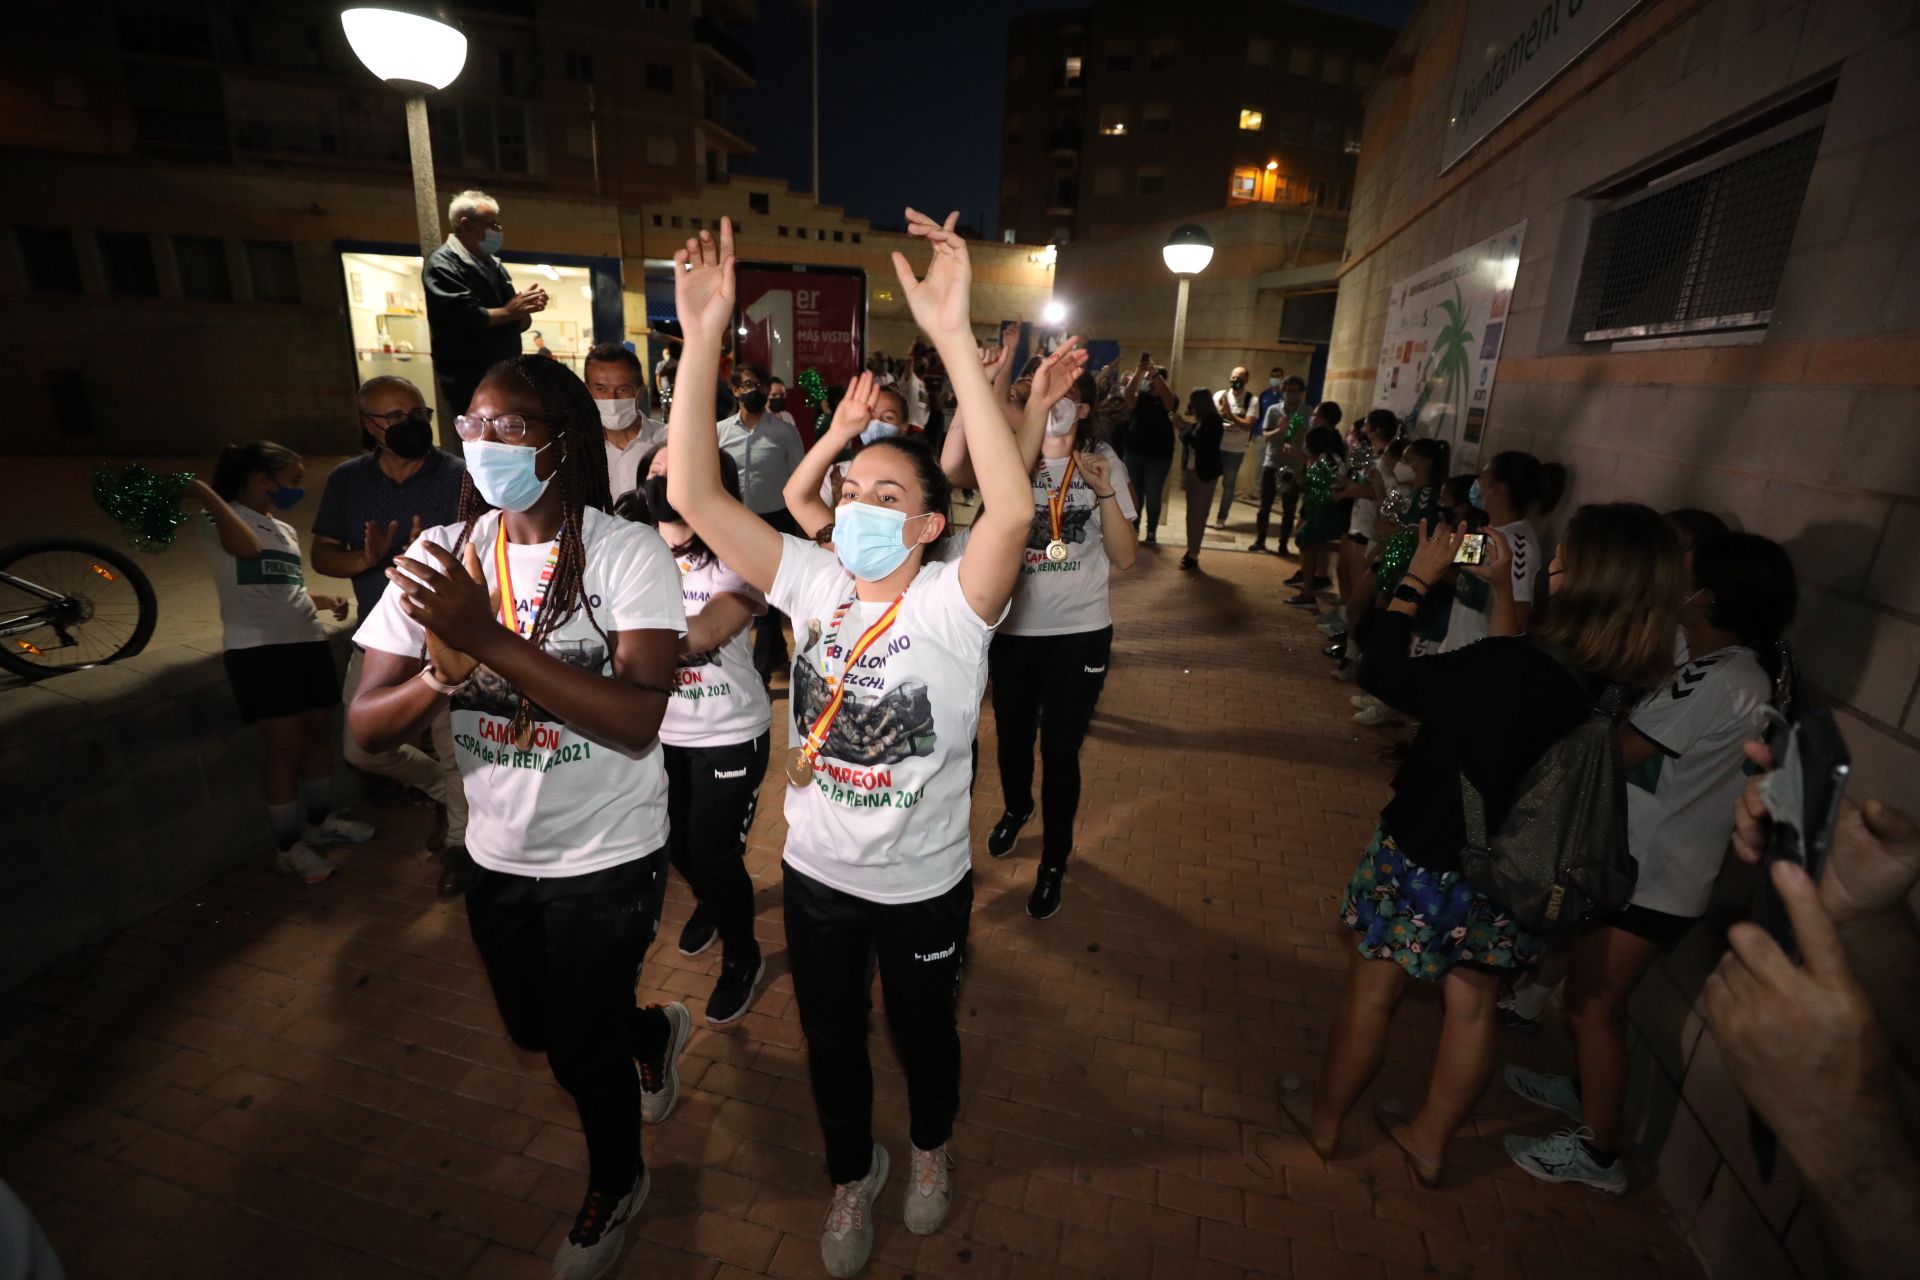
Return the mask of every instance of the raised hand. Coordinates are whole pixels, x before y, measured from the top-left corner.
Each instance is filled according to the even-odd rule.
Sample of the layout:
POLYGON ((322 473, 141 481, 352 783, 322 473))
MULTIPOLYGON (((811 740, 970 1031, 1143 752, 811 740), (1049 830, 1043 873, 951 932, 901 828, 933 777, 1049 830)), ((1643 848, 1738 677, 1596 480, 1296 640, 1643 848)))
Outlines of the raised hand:
POLYGON ((1077 464, 1077 469, 1097 496, 1107 495, 1113 493, 1110 464, 1106 456, 1096 451, 1088 450, 1080 453, 1077 464))
POLYGON ((1444 522, 1436 521, 1431 529, 1420 534, 1420 540, 1406 572, 1410 575, 1430 584, 1438 580, 1451 566, 1463 534, 1444 522))
POLYGON ((1028 400, 1029 404, 1037 403, 1048 408, 1066 393, 1085 366, 1088 357, 1084 350, 1078 348, 1079 338, 1069 334, 1056 350, 1044 359, 1032 376, 1028 400))
MULTIPOLYGON (((371 568, 382 566, 387 559, 399 529, 398 521, 392 521, 383 527, 370 520, 365 522, 363 532, 363 545, 366 567, 371 568)), ((415 534, 417 538, 417 519, 415 534)))
POLYGON ((1512 591, 1512 569, 1513 557, 1511 544, 1506 535, 1497 529, 1490 527, 1483 531, 1486 538, 1486 555, 1480 565, 1461 565, 1463 571, 1488 583, 1496 590, 1512 591))
POLYGON ((731 320, 736 297, 734 237, 730 218, 722 218, 718 242, 709 231, 702 230, 697 238, 688 238, 685 248, 674 253, 676 313, 688 345, 699 344, 718 347, 731 320))
POLYGON ((907 258, 897 251, 891 254, 897 277, 916 321, 929 336, 937 339, 970 333, 969 301, 970 289, 970 263, 965 241, 954 232, 959 212, 950 213, 944 223, 935 223, 926 215, 910 207, 906 209, 908 233, 926 239, 934 252, 925 276, 917 280, 907 258))
POLYGON ((845 395, 837 407, 825 434, 843 446, 864 431, 877 415, 878 399, 874 376, 871 372, 862 372, 848 387, 845 395))
POLYGON ((401 609, 427 631, 429 655, 434 656, 434 643, 470 655, 505 633, 497 617, 497 596, 491 599, 475 551, 470 545, 463 560, 457 560, 445 549, 431 542, 420 545, 425 558, 402 557, 386 574, 401 590, 401 609))

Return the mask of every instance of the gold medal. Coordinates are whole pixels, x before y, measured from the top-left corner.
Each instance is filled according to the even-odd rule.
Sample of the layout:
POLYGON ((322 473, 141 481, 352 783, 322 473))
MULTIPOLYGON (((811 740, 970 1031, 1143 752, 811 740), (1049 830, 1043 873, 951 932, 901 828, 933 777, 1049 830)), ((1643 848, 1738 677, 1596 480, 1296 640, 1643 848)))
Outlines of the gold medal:
POLYGON ((1048 560, 1055 563, 1063 562, 1069 558, 1069 549, 1064 541, 1056 539, 1049 543, 1045 553, 1048 560))
POLYGON ((1046 560, 1057 564, 1068 560, 1069 551, 1063 536, 1063 521, 1069 493, 1077 465, 1077 456, 1070 455, 1063 470, 1062 480, 1057 490, 1051 486, 1050 473, 1043 462, 1039 469, 1042 480, 1047 484, 1047 507, 1052 538, 1045 550, 1046 560))
POLYGON ((803 748, 796 748, 791 753, 787 764, 786 775, 791 786, 804 787, 811 783, 814 771, 803 748))
POLYGON ((534 733, 534 725, 527 702, 523 699, 511 722, 511 729, 517 749, 522 752, 528 752, 533 745, 534 733))

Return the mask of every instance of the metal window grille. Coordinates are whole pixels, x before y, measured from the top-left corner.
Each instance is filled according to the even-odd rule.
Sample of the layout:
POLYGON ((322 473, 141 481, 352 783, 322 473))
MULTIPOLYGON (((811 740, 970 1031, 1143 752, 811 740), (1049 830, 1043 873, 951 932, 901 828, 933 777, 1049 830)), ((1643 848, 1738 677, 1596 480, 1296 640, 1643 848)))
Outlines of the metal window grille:
POLYGON ((1821 123, 1735 153, 1704 171, 1685 176, 1685 170, 1615 202, 1593 217, 1569 330, 1573 341, 1593 341, 1758 327, 1767 325, 1822 136, 1821 123))

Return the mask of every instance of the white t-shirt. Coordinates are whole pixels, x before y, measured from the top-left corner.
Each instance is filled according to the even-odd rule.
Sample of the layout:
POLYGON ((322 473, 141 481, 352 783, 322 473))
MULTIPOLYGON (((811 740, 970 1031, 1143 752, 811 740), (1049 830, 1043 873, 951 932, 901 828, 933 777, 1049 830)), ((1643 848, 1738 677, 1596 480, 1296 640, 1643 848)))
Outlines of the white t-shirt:
MULTIPOLYGON (((1047 495, 1061 483, 1068 459, 1041 459, 1031 478, 1035 509, 1009 614, 1000 629, 1005 634, 1043 636, 1095 631, 1111 625, 1108 584, 1110 565, 1103 543, 1101 503, 1076 465, 1063 512, 1061 538, 1068 548, 1068 558, 1057 563, 1047 559, 1046 548, 1053 539, 1047 495)), ((1115 453, 1103 443, 1094 448, 1110 467, 1109 480, 1122 514, 1130 521, 1136 516, 1128 490, 1128 471, 1115 453)))
MULTIPOLYGON (((676 676, 676 694, 668 708, 659 732, 662 742, 678 747, 722 747, 753 741, 770 729, 771 707, 766 689, 753 663, 750 625, 728 639, 717 650, 681 656, 676 676)), ((753 603, 755 616, 765 613, 765 596, 713 556, 698 564, 684 556, 677 558, 684 609, 689 620, 702 613, 715 594, 735 593, 753 603)))
MULTIPOLYGON (((477 864, 495 871, 543 878, 586 875, 659 850, 667 838, 666 779, 659 742, 633 753, 597 740, 533 703, 535 742, 525 753, 516 749, 511 724, 519 705, 519 691, 483 666, 470 687, 450 700, 456 755, 470 807, 467 846, 477 864)), ((582 586, 599 626, 609 633, 655 629, 686 633, 679 576, 668 548, 653 529, 588 508, 583 522, 584 566, 582 586)), ((425 631, 401 610, 397 588, 391 585, 354 638, 362 648, 412 656, 421 652, 425 631)), ((546 651, 575 667, 610 675, 611 653, 583 607, 547 639, 546 651)), ((521 628, 531 630, 530 602, 553 543, 508 546, 509 566, 521 628)), ((488 511, 477 520, 472 537, 490 589, 498 584, 493 554, 500 513, 488 511)), ((458 524, 427 529, 420 538, 451 550, 461 532, 458 524)))
POLYGON ((899 386, 907 405, 907 421, 910 426, 924 429, 930 419, 929 400, 923 379, 909 372, 899 386))
POLYGON ((192 521, 215 582, 223 627, 223 647, 228 650, 324 640, 326 633, 304 583, 301 552, 296 531, 285 522, 237 504, 231 509, 257 533, 263 550, 258 560, 240 560, 224 550, 212 517, 202 512, 192 521))
MULTIPOLYGON (((939 896, 959 882, 970 868, 971 751, 987 676, 988 648, 994 628, 979 617, 963 595, 956 559, 924 565, 905 594, 899 616, 847 676, 847 695, 822 751, 810 786, 785 788, 786 862, 804 874, 842 892, 877 903, 911 903, 939 896)), ((830 653, 827 638, 834 614, 853 592, 854 581, 831 551, 783 534, 782 557, 768 601, 792 620, 795 636, 789 743, 797 747, 830 696, 827 680, 841 678, 847 654, 892 603, 855 601, 844 618, 830 653)))
MULTIPOLYGON (((1462 572, 1459 576, 1452 605, 1447 635, 1440 652, 1454 652, 1488 637, 1490 627, 1491 589, 1472 575, 1462 572)), ((1536 584, 1544 570, 1545 554, 1537 534, 1529 522, 1523 519, 1496 528, 1508 538, 1513 555, 1511 568, 1515 604, 1530 604, 1536 599, 1536 584)))
POLYGON ((1219 448, 1224 453, 1242 454, 1250 447, 1252 427, 1242 426, 1238 418, 1252 415, 1255 404, 1254 394, 1245 390, 1237 393, 1229 388, 1216 393, 1215 402, 1223 420, 1223 433, 1219 448))
POLYGON ((624 494, 639 487, 640 481, 638 470, 641 460, 654 446, 665 443, 667 434, 666 424, 643 416, 637 420, 638 430, 624 450, 603 437, 607 460, 610 496, 616 500, 624 494))
POLYGON ((1630 727, 1661 750, 1627 775, 1629 848, 1639 866, 1634 905, 1689 918, 1704 915, 1732 832, 1734 806, 1745 785, 1743 745, 1761 732, 1772 684, 1752 650, 1734 645, 1690 662, 1629 715, 1630 727))
MULTIPOLYGON (((1369 542, 1373 541, 1380 512, 1380 503, 1369 497, 1354 500, 1348 534, 1364 537, 1369 542)), ((1383 456, 1372 461, 1369 475, 1363 478, 1366 483, 1377 477, 1389 492, 1393 487, 1393 478, 1388 469, 1387 459, 1383 456)))

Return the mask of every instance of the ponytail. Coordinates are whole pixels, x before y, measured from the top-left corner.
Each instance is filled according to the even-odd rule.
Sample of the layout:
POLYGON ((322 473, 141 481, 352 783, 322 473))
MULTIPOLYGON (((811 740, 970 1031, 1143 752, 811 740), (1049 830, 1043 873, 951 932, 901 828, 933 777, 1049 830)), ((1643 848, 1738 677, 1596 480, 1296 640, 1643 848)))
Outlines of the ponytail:
POLYGON ((1438 486, 1449 477, 1451 449, 1447 440, 1435 437, 1419 437, 1407 445, 1406 456, 1424 459, 1428 462, 1428 485, 1438 486))
POLYGON ((1535 512, 1543 514, 1551 511, 1564 496, 1567 486, 1567 470, 1559 463, 1544 464, 1531 454, 1519 451, 1508 451, 1496 455, 1488 465, 1488 471, 1493 480, 1505 486, 1515 509, 1523 518, 1535 512))

